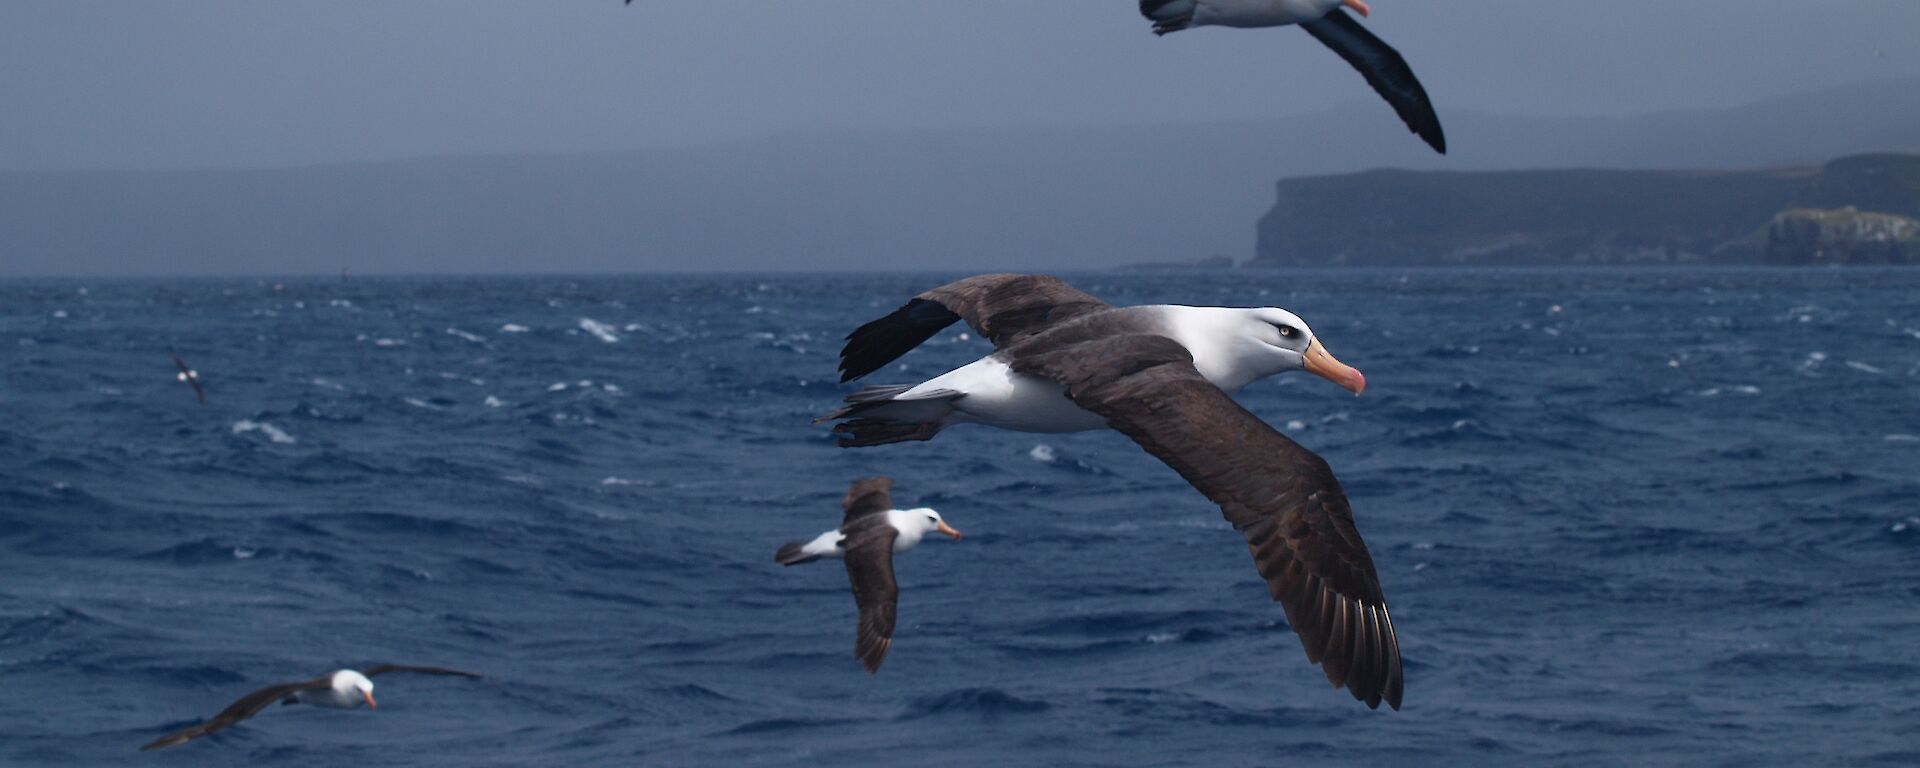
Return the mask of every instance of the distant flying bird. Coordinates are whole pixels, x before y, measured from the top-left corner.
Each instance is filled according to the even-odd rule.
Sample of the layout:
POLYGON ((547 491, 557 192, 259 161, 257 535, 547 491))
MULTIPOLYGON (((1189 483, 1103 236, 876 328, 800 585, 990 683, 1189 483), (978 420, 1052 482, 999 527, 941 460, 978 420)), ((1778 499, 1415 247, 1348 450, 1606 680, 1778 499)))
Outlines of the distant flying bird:
POLYGON ((997 348, 993 354, 917 385, 867 388, 846 397, 846 406, 830 414, 845 447, 930 439, 948 425, 971 422, 1024 432, 1064 432, 1113 428, 1167 464, 1221 508, 1227 520, 1244 535, 1256 565, 1312 661, 1321 664, 1328 679, 1371 707, 1401 705, 1403 684, 1399 644, 1370 555, 1356 527, 1347 498, 1325 461, 1278 432, 1236 403, 1229 394, 1256 380, 1303 369, 1359 395, 1367 385, 1363 375, 1334 358, 1303 320, 1284 309, 1173 306, 1113 307, 1050 276, 982 275, 928 290, 893 313, 853 330, 840 356, 844 382, 874 372, 962 318, 997 348))
POLYGON ((175 355, 172 358, 179 370, 176 378, 191 385, 200 405, 205 406, 208 401, 196 370, 191 369, 179 356, 175 355))
POLYGON ((172 746, 220 731, 255 715, 276 701, 286 704, 301 703, 336 709, 354 709, 363 704, 377 710, 371 678, 389 672, 405 672, 478 678, 478 674, 437 667, 383 664, 368 669, 364 674, 350 669, 342 669, 328 676, 306 681, 271 685, 246 695, 212 718, 198 725, 172 733, 141 747, 142 751, 172 746))
POLYGON ((844 518, 840 527, 806 542, 794 541, 780 547, 774 556, 777 563, 790 566, 825 558, 843 558, 860 616, 854 652, 869 673, 876 673, 890 648, 896 621, 898 592, 892 565, 893 554, 914 548, 929 532, 938 532, 959 540, 963 535, 945 522, 933 508, 893 509, 890 494, 892 480, 882 476, 855 481, 843 499, 844 518))
POLYGON ((1256 28, 1297 24, 1352 65, 1391 106, 1410 129, 1440 154, 1446 154, 1446 143, 1441 124, 1423 87, 1397 51, 1376 37, 1339 8, 1344 5, 1364 17, 1371 15, 1365 0, 1139 0, 1140 13, 1154 22, 1153 31, 1157 36, 1197 26, 1256 28))

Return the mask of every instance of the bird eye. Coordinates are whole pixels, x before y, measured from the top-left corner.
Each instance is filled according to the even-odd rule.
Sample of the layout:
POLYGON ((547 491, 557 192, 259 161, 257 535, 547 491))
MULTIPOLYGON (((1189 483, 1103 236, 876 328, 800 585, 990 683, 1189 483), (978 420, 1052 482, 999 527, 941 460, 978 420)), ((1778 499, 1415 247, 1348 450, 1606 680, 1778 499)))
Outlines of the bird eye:
POLYGON ((1297 335, 1298 331, 1293 327, 1286 325, 1278 325, 1277 327, 1281 336, 1284 338, 1292 338, 1297 335))

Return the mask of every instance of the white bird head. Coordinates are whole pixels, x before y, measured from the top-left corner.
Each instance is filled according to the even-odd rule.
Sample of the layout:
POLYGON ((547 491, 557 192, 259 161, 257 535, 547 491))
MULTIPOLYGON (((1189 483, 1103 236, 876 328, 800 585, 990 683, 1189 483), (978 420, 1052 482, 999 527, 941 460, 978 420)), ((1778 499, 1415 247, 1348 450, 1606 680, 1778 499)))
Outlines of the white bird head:
POLYGON ((961 532, 947 524, 938 512, 930 508, 917 508, 905 511, 913 520, 922 526, 920 534, 936 531, 958 540, 962 539, 961 532))
POLYGON ((370 709, 377 709, 377 704, 372 693, 374 686, 373 682, 360 672, 349 669, 343 669, 338 671, 332 676, 331 688, 344 699, 350 699, 352 695, 356 693, 363 699, 370 709))
POLYGON ((1269 371, 1265 375, 1293 370, 1304 370, 1326 379, 1358 395, 1364 391, 1366 384, 1364 375, 1333 357, 1303 320, 1287 310, 1271 307, 1250 309, 1242 314, 1241 334, 1256 343, 1250 348, 1243 346, 1243 352, 1260 360, 1269 371))

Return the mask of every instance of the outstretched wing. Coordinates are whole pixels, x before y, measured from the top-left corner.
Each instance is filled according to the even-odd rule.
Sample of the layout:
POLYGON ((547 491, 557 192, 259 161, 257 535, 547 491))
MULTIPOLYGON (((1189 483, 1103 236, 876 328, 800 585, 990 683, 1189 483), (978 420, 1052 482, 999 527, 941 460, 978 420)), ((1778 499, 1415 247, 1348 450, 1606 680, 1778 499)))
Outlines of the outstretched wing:
POLYGON ((891 478, 885 477, 872 477, 858 480, 853 483, 844 497, 842 502, 844 513, 842 527, 858 518, 873 514, 882 513, 892 509, 890 498, 891 478))
POLYGON ((898 590, 892 566, 894 540, 898 533, 889 525, 873 525, 851 534, 845 543, 845 562, 853 594, 859 609, 859 620, 854 653, 869 673, 876 673, 889 650, 896 623, 898 590))
POLYGON ((1301 27, 1340 56, 1361 73, 1372 88, 1389 103, 1408 128, 1441 154, 1446 154, 1446 142, 1440 122, 1424 89, 1400 54, 1343 11, 1336 9, 1319 20, 1301 23, 1301 27))
POLYGON ((1015 369, 1061 382, 1074 403, 1104 416, 1111 425, 1171 467, 1221 508, 1227 520, 1245 536, 1256 567, 1301 639, 1310 661, 1320 664, 1330 682, 1375 708, 1383 700, 1396 710, 1401 705, 1403 684, 1399 645, 1372 560, 1354 523, 1347 499, 1327 464, 1256 417, 1199 374, 1184 346, 1160 336, 1111 336, 1029 355, 1010 354, 1015 369))
POLYGON ((842 382, 865 376, 904 354, 955 321, 963 319, 982 336, 1001 348, 1018 338, 1068 318, 1110 307, 1104 302, 1074 288, 1058 278, 1041 275, 991 274, 965 278, 924 292, 891 314, 861 326, 846 337, 847 343, 841 353, 842 382))
POLYGON ((366 677, 373 677, 389 672, 405 672, 449 676, 457 676, 471 678, 481 678, 479 674, 439 667, 386 664, 381 664, 370 668, 363 672, 366 677))
POLYGON ((142 751, 151 750, 180 744, 222 730, 253 716, 276 701, 301 690, 325 689, 331 686, 330 678, 319 678, 311 681, 280 684, 266 687, 248 694, 205 722, 164 736, 141 747, 142 751))

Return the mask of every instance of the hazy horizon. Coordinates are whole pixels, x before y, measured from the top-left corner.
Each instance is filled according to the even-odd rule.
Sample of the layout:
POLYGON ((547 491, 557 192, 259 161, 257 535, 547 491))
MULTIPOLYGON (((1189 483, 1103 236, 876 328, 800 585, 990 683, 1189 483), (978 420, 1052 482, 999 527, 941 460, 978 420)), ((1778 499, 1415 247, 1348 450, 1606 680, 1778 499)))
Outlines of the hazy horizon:
MULTIPOLYGON (((1365 96, 1300 113, 1193 120, 1167 119, 1111 122, 1067 122, 1063 123, 1017 122, 926 126, 816 127, 773 131, 762 134, 713 136, 626 147, 447 151, 386 157, 298 160, 250 165, 205 165, 110 168, 0 168, 0 173, 136 173, 276 171, 453 160, 583 156, 660 153, 795 140, 852 138, 861 136, 912 137, 952 136, 994 132, 1038 132, 1113 129, 1189 128, 1198 126, 1261 125, 1296 118, 1328 118, 1382 117, 1397 128, 1390 111, 1367 91, 1365 96)), ((1681 107, 1652 109, 1616 115, 1546 114, 1481 110, 1455 110, 1457 119, 1496 118, 1614 121, 1689 114, 1704 110, 1681 107)), ((1920 85, 1920 74, 1913 77, 1882 77, 1787 92, 1707 109, 1737 109, 1766 105, 1784 99, 1821 95, 1835 91, 1889 85, 1920 85)), ((1460 160, 1456 151, 1453 155, 1418 155, 1413 162, 1380 167, 1412 166, 1428 170, 1445 170, 1450 161, 1460 160)), ((1548 163, 1530 167, 1551 168, 1568 167, 1548 163)), ((1809 160, 1781 164, 1787 166, 1809 164, 1809 160)), ((1455 170, 1478 170, 1469 163, 1455 170)), ((1703 169, 1724 167, 1710 164, 1698 166, 1703 169)), ((1911 148, 1920 149, 1919 137, 1911 148)))

